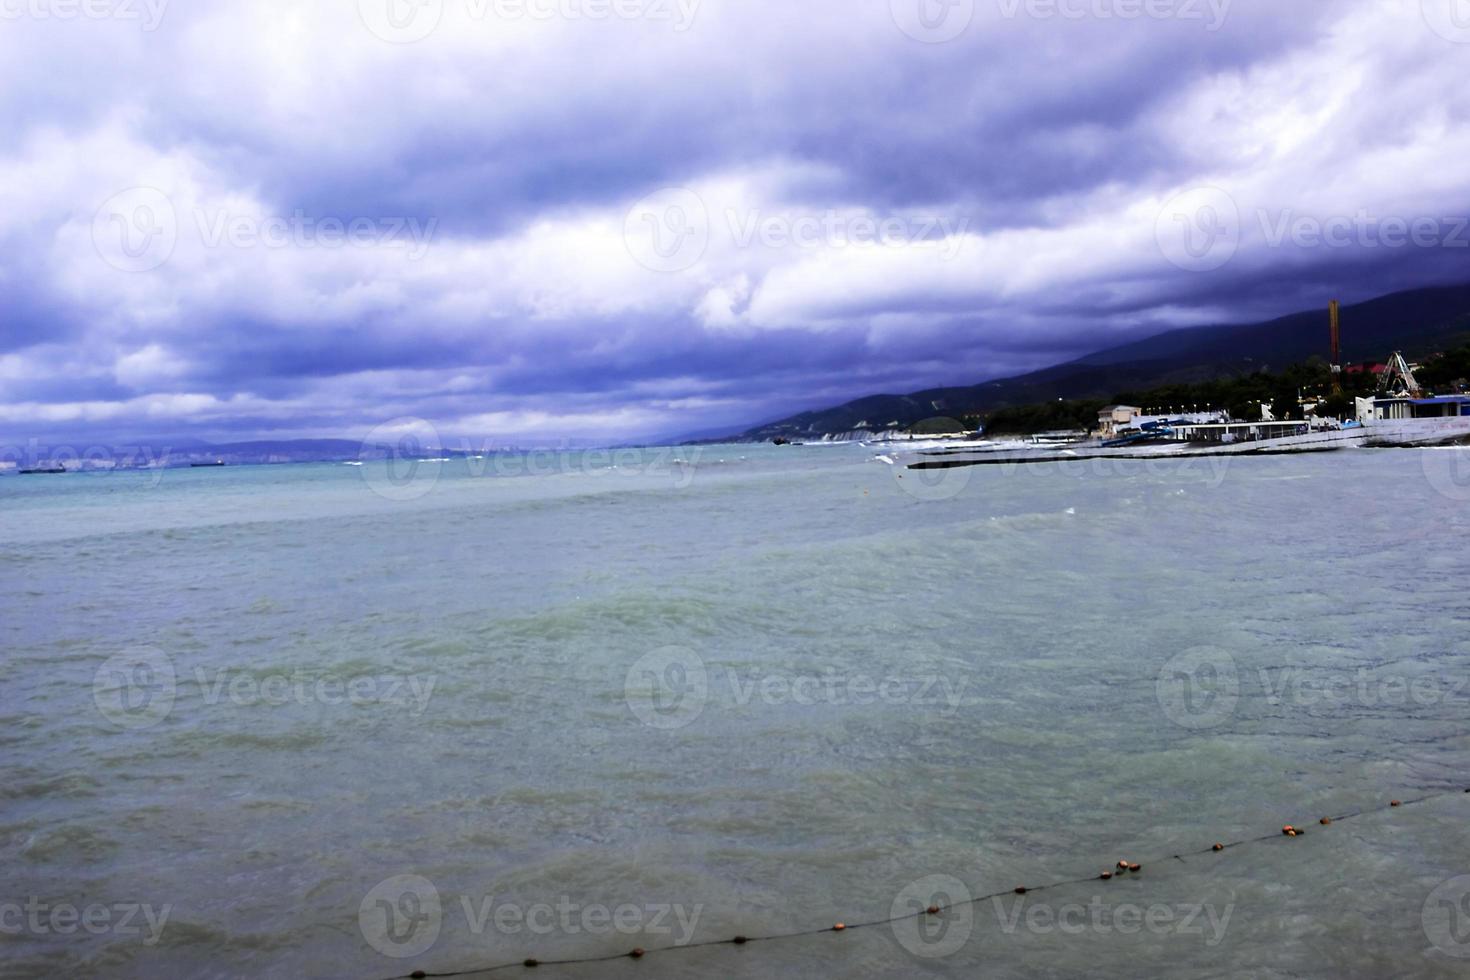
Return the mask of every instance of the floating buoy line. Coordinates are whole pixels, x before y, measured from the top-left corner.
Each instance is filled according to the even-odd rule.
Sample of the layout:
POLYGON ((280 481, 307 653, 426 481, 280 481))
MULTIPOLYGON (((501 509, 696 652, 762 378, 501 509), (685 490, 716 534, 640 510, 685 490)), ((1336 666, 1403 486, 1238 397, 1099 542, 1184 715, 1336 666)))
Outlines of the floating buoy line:
MULTIPOLYGON (((712 939, 675 946, 646 949, 640 947, 621 953, 553 960, 531 958, 488 966, 448 972, 427 972, 420 969, 391 980, 422 980, 468 976, 544 966, 568 966, 601 963, 627 959, 639 960, 648 957, 710 947, 790 940, 885 926, 922 917, 935 916, 960 907, 977 905, 1013 894, 1024 895, 1102 880, 1135 876, 1142 872, 1144 864, 1124 858, 1118 861, 1115 867, 1098 873, 1043 885, 1022 886, 945 905, 930 905, 924 911, 854 923, 837 922, 830 926, 789 932, 754 936, 738 935, 724 939, 712 939)), ((1306 829, 1288 823, 1278 832, 1230 842, 1216 843, 1208 847, 1172 855, 1167 859, 1179 861, 1285 837, 1294 838, 1306 836, 1306 829)), ((1408 800, 1392 800, 1389 804, 1321 818, 1318 823, 1325 828, 1340 822, 1375 813, 1412 806, 1451 796, 1470 794, 1470 788, 1460 792, 1443 792, 1408 800)))

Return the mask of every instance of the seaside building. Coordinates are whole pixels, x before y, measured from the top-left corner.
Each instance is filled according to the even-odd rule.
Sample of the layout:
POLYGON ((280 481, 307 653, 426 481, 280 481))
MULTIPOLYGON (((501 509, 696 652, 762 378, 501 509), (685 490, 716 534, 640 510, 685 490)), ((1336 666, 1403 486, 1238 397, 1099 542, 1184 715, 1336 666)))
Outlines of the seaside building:
POLYGON ((1134 406, 1118 405, 1104 407, 1099 413, 1098 432, 1104 438, 1114 438, 1119 430, 1130 427, 1136 418, 1142 415, 1144 409, 1134 406))
POLYGON ((1371 399, 1357 398, 1358 416, 1361 421, 1386 421, 1470 417, 1470 395, 1431 396, 1418 398, 1404 395, 1379 396, 1371 399))

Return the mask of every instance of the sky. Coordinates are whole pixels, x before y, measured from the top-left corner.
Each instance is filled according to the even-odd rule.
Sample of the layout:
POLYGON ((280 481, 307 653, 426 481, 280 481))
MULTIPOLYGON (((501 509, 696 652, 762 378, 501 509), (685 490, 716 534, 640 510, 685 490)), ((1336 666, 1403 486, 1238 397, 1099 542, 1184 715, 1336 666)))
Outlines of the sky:
POLYGON ((0 0, 0 442, 344 437, 427 422, 444 437, 489 445, 610 443, 729 431, 862 396, 1010 376, 1178 326, 1248 321, 1470 275, 1470 0, 291 0, 0 0))

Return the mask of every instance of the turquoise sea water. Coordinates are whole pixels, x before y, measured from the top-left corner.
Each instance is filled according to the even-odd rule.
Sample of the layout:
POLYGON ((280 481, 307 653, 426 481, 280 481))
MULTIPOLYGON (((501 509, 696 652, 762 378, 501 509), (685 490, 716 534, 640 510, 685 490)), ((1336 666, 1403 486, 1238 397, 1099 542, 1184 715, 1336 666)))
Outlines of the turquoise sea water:
POLYGON ((1400 451, 1165 464, 1121 462, 905 475, 858 447, 718 447, 628 454, 514 456, 402 467, 321 465, 0 479, 0 962, 6 975, 381 977, 591 955, 883 919, 940 897, 963 898, 1094 874, 1124 858, 1145 863, 1142 873, 977 904, 937 922, 538 970, 537 976, 1465 976, 1470 961, 1470 673, 1470 490, 1461 453, 1400 451), (1320 828, 1315 818, 1443 793, 1448 795, 1320 828), (1199 849, 1276 832, 1287 822, 1312 831, 1200 856, 1199 849))

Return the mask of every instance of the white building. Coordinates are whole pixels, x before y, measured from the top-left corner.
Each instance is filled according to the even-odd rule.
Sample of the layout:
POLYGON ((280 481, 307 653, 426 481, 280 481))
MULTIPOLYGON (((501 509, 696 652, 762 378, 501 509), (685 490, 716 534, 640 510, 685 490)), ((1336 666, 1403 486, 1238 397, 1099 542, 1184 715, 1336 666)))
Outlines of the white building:
POLYGON ((1123 405, 1107 406, 1099 412, 1098 429, 1100 435, 1104 438, 1113 438, 1120 429, 1130 427, 1135 419, 1141 415, 1143 411, 1141 407, 1123 405))

